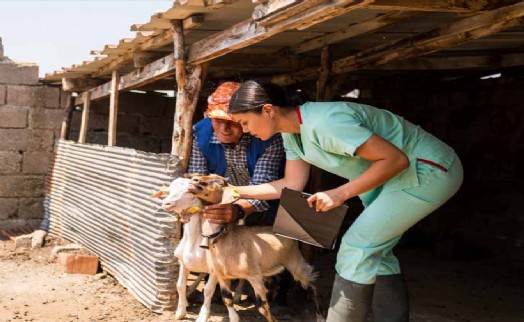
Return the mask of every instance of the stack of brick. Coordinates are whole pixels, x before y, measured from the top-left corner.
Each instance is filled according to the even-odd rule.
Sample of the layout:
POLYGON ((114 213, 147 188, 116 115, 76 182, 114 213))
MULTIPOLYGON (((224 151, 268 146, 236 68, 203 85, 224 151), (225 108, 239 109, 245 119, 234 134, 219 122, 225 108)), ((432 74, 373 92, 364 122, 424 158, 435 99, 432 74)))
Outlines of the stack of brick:
POLYGON ((63 113, 65 97, 58 88, 46 86, 39 83, 38 74, 38 65, 31 63, 17 63, 4 56, 0 61, 0 228, 7 228, 30 224, 37 225, 43 217, 43 207, 44 181, 52 156, 55 140, 59 136, 63 113))

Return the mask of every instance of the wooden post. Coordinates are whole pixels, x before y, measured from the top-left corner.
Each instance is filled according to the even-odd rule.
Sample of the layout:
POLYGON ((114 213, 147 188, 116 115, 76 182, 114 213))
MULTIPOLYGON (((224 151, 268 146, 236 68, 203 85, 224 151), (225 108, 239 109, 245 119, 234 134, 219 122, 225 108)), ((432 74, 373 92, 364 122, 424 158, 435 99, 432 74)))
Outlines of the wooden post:
POLYGON ((320 66, 320 73, 317 82, 316 100, 320 102, 321 101, 325 101, 326 87, 330 73, 330 68, 331 62, 330 55, 331 55, 329 46, 325 46, 321 49, 320 66))
POLYGON ((120 78, 117 70, 112 72, 111 90, 110 99, 109 127, 108 130, 108 146, 116 146, 116 130, 117 126, 118 104, 118 94, 119 80, 120 78))
POLYGON ((90 101, 91 93, 90 91, 86 91, 83 95, 83 108, 82 115, 81 124, 78 141, 80 143, 85 143, 87 133, 89 118, 90 101))
POLYGON ((198 98, 207 69, 207 64, 194 66, 190 69, 189 78, 186 74, 186 67, 183 29, 181 20, 173 20, 173 28, 174 52, 176 60, 176 74, 177 86, 176 103, 172 142, 172 149, 171 154, 179 158, 182 172, 188 171, 187 170, 192 144, 192 120, 198 98))
MULTIPOLYGON (((72 93, 67 93, 68 96, 66 109, 64 111, 64 115, 61 127, 60 139, 66 140, 68 136, 69 129, 71 118, 72 112, 74 108, 74 99, 71 94, 72 93)), ((61 92, 64 93, 66 92, 61 92)))

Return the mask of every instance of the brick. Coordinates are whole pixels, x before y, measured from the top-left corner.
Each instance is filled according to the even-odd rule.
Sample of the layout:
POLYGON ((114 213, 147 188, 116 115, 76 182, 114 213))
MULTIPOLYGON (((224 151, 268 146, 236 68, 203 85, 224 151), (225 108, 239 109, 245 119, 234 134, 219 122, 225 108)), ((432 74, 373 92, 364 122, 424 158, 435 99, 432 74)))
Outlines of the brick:
POLYGON ((93 275, 97 273, 99 260, 97 255, 80 254, 72 252, 64 252, 58 254, 57 259, 57 263, 60 270, 65 273, 74 274, 86 274, 93 275))
POLYGON ((21 169, 22 159, 22 154, 17 152, 8 152, 0 151, 0 173, 8 173, 12 174, 19 173, 21 169))
POLYGON ((33 173, 44 174, 48 172, 50 163, 53 156, 53 152, 25 152, 23 156, 22 171, 24 173, 33 173))
POLYGON ((30 111, 29 122, 30 128, 35 129, 60 129, 64 116, 63 110, 55 109, 32 108, 30 111))
POLYGON ((0 151, 52 151, 54 140, 54 132, 51 130, 40 130, 18 129, 0 129, 0 151))
POLYGON ((10 198, 17 197, 39 197, 43 196, 44 186, 44 176, 23 176, 19 175, 17 176, 0 176, 0 197, 6 197, 10 198))
POLYGON ((23 219, 42 219, 44 216, 44 206, 43 204, 44 198, 20 198, 19 201, 18 214, 18 218, 23 219))
POLYGON ((2 85, 0 85, 0 105, 5 105, 6 103, 6 86, 2 85))
POLYGON ((21 235, 23 236, 19 236, 15 237, 14 242, 14 247, 15 249, 22 248, 31 248, 32 236, 26 235, 21 235))
POLYGON ((0 220, 2 220, 16 217, 18 208, 18 198, 0 198, 0 220))
POLYGON ((7 87, 7 104, 14 106, 40 107, 44 107, 45 103, 44 96, 44 87, 40 86, 18 86, 12 85, 7 87))
POLYGON ((12 61, 8 60, 0 60, 0 83, 9 84, 31 85, 38 84, 38 72, 39 66, 33 63, 16 63, 12 61))
POLYGON ((27 128, 27 123, 28 109, 24 107, 20 107, 0 106, 0 128, 27 128))

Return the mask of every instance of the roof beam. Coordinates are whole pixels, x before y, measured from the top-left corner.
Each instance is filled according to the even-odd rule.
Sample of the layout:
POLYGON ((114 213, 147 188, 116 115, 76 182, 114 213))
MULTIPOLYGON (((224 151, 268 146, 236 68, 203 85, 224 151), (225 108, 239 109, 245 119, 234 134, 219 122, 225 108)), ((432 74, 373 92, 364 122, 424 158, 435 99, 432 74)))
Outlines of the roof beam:
POLYGON ((403 20, 411 18, 420 14, 419 12, 398 11, 396 12, 390 12, 383 14, 371 19, 357 24, 353 24, 335 32, 309 40, 303 42, 297 45, 288 48, 288 51, 293 54, 299 54, 316 49, 347 39, 384 28, 403 20))
POLYGON ((451 57, 419 57, 408 59, 409 60, 398 61, 378 66, 372 66, 363 69, 370 70, 450 70, 469 69, 490 70, 503 68, 524 66, 524 53, 513 53, 511 54, 483 55, 451 57))
POLYGON ((420 11, 435 12, 451 12, 464 13, 491 10, 504 5, 509 5, 518 2, 517 0, 503 0, 499 1, 483 0, 452 0, 454 1, 446 0, 377 0, 368 6, 369 9, 390 10, 420 11))
MULTIPOLYGON (((524 15, 524 1, 516 4, 476 15, 450 24, 442 28, 419 34, 371 48, 333 62, 332 68, 333 74, 340 74, 383 64, 398 60, 419 56, 462 44, 471 40, 481 38, 506 29, 521 25, 521 19, 524 15)), ((275 76, 272 81, 281 85, 287 85, 313 79, 318 75, 319 67, 305 69, 293 74, 275 76)))
MULTIPOLYGON (((173 30, 169 29, 163 31, 158 35, 146 41, 138 46, 135 50, 136 51, 152 51, 170 44, 173 42, 173 30)), ((110 73, 133 60, 134 52, 130 50, 119 56, 108 64, 103 66, 97 71, 90 76, 96 78, 110 73)), ((186 33, 201 26, 204 21, 204 15, 194 15, 183 20, 183 24, 184 32, 186 33)))
MULTIPOLYGON (((210 37, 203 39, 192 44, 189 49, 189 56, 188 63, 194 65, 219 57, 228 53, 261 41, 286 30, 295 29, 304 29, 310 26, 365 6, 375 0, 334 0, 308 9, 298 14, 291 16, 268 27, 258 26, 252 19, 248 19, 210 37)), ((284 10, 293 10, 292 6, 284 10)))

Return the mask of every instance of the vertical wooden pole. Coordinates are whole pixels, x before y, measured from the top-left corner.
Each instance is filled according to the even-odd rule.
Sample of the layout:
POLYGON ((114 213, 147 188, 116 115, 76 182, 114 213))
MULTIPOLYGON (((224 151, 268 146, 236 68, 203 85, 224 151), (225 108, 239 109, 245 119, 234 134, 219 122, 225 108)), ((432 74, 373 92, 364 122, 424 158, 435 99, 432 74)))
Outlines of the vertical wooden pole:
POLYGON ((187 170, 192 144, 192 120, 198 98, 202 85, 202 81, 205 76, 207 69, 207 65, 198 65, 190 68, 189 78, 186 74, 185 50, 183 30, 181 19, 172 21, 173 29, 174 53, 176 60, 176 74, 177 86, 176 103, 172 142, 172 149, 171 154, 179 158, 181 170, 184 172, 187 170))
POLYGON ((117 117, 118 113, 118 92, 120 76, 119 77, 118 71, 114 70, 112 74, 111 88, 110 99, 110 106, 108 134, 108 146, 116 146, 117 117))
POLYGON ((85 91, 83 94, 83 108, 82 115, 81 124, 78 141, 80 143, 85 143, 87 133, 89 118, 90 101, 91 93, 90 91, 85 91))
POLYGON ((61 126, 60 139, 66 140, 68 136, 69 129, 71 118, 72 112, 74 108, 74 97, 72 97, 71 93, 68 93, 62 92, 62 94, 68 95, 67 103, 66 108, 64 112, 63 120, 61 126))

